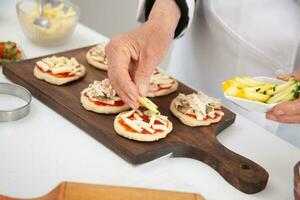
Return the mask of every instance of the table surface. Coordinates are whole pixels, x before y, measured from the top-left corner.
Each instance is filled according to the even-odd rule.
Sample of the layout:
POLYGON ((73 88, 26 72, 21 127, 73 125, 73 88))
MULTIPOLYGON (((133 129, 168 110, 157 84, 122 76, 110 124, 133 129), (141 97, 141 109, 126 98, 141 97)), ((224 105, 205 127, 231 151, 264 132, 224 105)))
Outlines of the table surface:
MULTIPOLYGON (((34 98, 32 102, 30 114, 25 118, 17 121, 0 123, 0 194, 22 197, 35 197, 47 193, 62 181, 68 181, 152 188, 201 193, 208 199, 247 199, 252 200, 256 199, 285 200, 293 199, 293 167, 300 158, 300 150, 289 144, 238 114, 235 124, 221 133, 218 138, 226 147, 258 163, 268 171, 270 176, 266 189, 256 194, 250 195, 242 193, 231 186, 216 172, 205 164, 191 159, 183 158, 173 158, 169 155, 142 165, 134 166, 126 162, 104 146, 90 137, 84 132, 56 113, 41 102, 34 98)), ((3 0, 0 6, 0 41, 11 40, 20 44, 28 59, 29 58, 91 45, 102 41, 107 38, 79 23, 74 33, 67 43, 59 47, 42 47, 34 45, 24 36, 18 23, 14 8, 16 0, 3 0)), ((0 73, 0 82, 9 82, 4 76, 0 73)))

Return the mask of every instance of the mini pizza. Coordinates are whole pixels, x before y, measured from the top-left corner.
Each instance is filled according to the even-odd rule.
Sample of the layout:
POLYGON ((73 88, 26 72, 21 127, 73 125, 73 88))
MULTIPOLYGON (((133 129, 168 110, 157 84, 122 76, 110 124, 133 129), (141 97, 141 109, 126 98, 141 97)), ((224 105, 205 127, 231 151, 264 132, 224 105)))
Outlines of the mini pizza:
POLYGON ((65 57, 59 57, 53 56, 51 57, 44 58, 41 60, 36 62, 36 64, 34 70, 34 76, 39 79, 55 85, 62 85, 72 81, 74 81, 81 78, 82 77, 86 74, 86 69, 83 65, 78 63, 78 61, 74 58, 69 59, 65 57))
POLYGON ((126 138, 138 141, 142 141, 147 142, 156 141, 160 139, 164 138, 172 131, 173 127, 172 122, 168 120, 167 116, 153 114, 150 110, 143 111, 139 110, 132 110, 130 111, 122 112, 115 118, 114 123, 114 127, 117 133, 122 136, 126 138))
POLYGON ((103 114, 113 114, 122 112, 129 109, 129 106, 123 102, 112 87, 110 83, 109 79, 105 79, 101 81, 95 81, 91 84, 85 89, 81 92, 81 103, 83 107, 87 110, 103 114))
POLYGON ((186 125, 194 127, 195 126, 207 126, 213 123, 219 122, 224 114, 221 109, 221 101, 217 99, 210 97, 199 91, 197 94, 193 93, 188 95, 180 94, 171 102, 170 109, 173 114, 183 123, 186 125))
POLYGON ((105 45, 105 43, 101 43, 97 45, 89 50, 86 55, 86 58, 89 64, 90 64, 96 68, 103 70, 107 70, 107 65, 108 63, 107 58, 104 51, 105 45))
POLYGON ((178 86, 178 81, 173 78, 169 76, 166 74, 162 73, 159 69, 155 69, 151 78, 151 92, 146 96, 151 97, 164 96, 169 94, 177 90, 178 86))

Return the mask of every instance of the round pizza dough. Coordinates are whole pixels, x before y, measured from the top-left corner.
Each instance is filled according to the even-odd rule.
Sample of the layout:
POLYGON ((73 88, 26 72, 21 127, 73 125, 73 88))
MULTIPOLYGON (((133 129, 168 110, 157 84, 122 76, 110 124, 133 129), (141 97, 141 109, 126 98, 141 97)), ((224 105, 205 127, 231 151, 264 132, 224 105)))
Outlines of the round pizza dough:
POLYGON ((201 121, 194 118, 186 115, 178 111, 175 106, 175 100, 174 98, 170 105, 170 109, 173 114, 184 124, 192 127, 199 126, 207 126, 213 123, 215 123, 219 122, 222 118, 222 116, 220 115, 213 119, 201 120, 201 121))
POLYGON ((130 132, 125 129, 119 122, 120 118, 121 120, 121 115, 125 113, 126 112, 123 112, 116 116, 115 120, 114 121, 114 127, 116 132, 120 135, 126 138, 133 140, 145 142, 149 142, 156 141, 160 139, 164 138, 172 131, 173 127, 172 122, 168 120, 167 127, 168 128, 167 130, 152 134, 145 134, 134 132, 130 132))
POLYGON ((103 106, 97 105, 93 102, 90 101, 88 97, 87 97, 83 94, 81 94, 81 98, 80 98, 82 106, 87 110, 102 114, 114 114, 122 112, 128 110, 130 107, 126 104, 125 104, 121 106, 103 106))
POLYGON ((35 66, 34 71, 34 76, 38 79, 43 80, 49 83, 56 85, 62 85, 67 83, 70 82, 77 80, 84 76, 86 73, 86 68, 82 65, 80 65, 82 73, 80 74, 82 75, 75 75, 71 77, 62 78, 56 77, 46 72, 41 71, 37 66, 35 66))
POLYGON ((155 97, 164 96, 172 93, 176 91, 178 87, 178 81, 174 79, 175 82, 172 84, 171 88, 159 90, 160 91, 153 91, 148 93, 147 97, 155 97))
MULTIPOLYGON (((86 55, 87 62, 94 67, 98 69, 104 70, 107 71, 108 67, 109 66, 103 63, 99 63, 101 62, 96 61, 91 57, 90 52, 96 47, 94 47, 89 50, 88 51, 86 55)), ((104 49, 104 44, 97 44, 103 47, 104 49)))

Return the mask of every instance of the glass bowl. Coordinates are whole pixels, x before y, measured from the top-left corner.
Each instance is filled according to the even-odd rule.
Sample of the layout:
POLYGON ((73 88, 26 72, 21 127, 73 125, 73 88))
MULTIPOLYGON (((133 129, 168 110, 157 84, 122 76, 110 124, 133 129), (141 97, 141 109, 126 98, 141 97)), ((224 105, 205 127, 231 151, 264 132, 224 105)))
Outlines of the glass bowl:
POLYGON ((23 0, 18 2, 16 6, 17 11, 18 19, 23 31, 28 38, 33 42, 40 45, 47 46, 55 46, 63 44, 70 36, 73 32, 75 27, 78 22, 80 11, 79 7, 69 1, 61 0, 47 1, 47 2, 44 8, 44 14, 48 19, 51 23, 50 28, 45 28, 38 26, 34 24, 35 19, 39 16, 39 6, 37 0, 23 0))

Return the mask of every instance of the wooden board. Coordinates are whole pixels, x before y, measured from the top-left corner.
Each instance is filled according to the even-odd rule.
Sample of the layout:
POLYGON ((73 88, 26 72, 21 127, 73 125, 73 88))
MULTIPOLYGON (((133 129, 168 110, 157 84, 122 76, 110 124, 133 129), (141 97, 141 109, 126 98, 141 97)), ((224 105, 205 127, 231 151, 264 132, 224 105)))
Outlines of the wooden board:
POLYGON ((294 194, 295 200, 300 200, 300 161, 295 165, 294 170, 294 194))
MULTIPOLYGON (((63 182, 49 193, 47 195, 37 198, 31 200, 98 200, 123 200, 121 199, 128 200, 205 200, 201 195, 193 193, 188 193, 167 191, 146 189, 134 188, 124 187, 120 187, 101 185, 97 185, 78 183, 67 182, 63 182)), ((16 198, 4 196, 0 196, 0 200, 22 200, 16 198)))
POLYGON ((113 127, 113 121, 116 115, 102 115, 87 111, 80 105, 80 92, 95 80, 101 80, 107 77, 107 73, 96 69, 88 64, 85 58, 85 55, 89 47, 79 49, 56 54, 69 57, 73 56, 81 63, 87 67, 87 75, 81 80, 61 86, 55 86, 37 79, 33 75, 33 70, 35 63, 39 58, 26 60, 16 63, 4 64, 3 69, 4 75, 14 82, 23 86, 29 90, 33 95, 57 112, 85 131, 91 136, 131 163, 138 164, 147 162, 172 152, 175 157, 184 157, 196 159, 206 163, 220 173, 228 182, 241 191, 248 193, 255 193, 264 189, 268 179, 268 173, 263 168, 252 161, 229 150, 217 141, 216 135, 235 121, 235 114, 223 107, 223 110, 225 114, 221 122, 207 127, 200 127, 192 128, 184 125, 168 111, 171 100, 177 96, 179 92, 184 93, 190 93, 194 90, 179 82, 178 92, 164 97, 153 98, 152 100, 158 105, 160 110, 164 115, 168 115, 174 125, 174 129, 166 138, 156 142, 148 143, 131 141, 116 134, 113 127))

